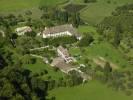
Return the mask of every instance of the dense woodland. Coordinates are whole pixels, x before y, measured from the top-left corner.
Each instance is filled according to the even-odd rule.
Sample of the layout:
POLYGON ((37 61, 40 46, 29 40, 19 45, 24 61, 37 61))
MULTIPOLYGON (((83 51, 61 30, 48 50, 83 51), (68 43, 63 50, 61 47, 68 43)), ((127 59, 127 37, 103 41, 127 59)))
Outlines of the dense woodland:
POLYGON ((132 13, 133 8, 133 4, 128 4, 121 7, 118 7, 113 13, 112 11, 112 16, 108 17, 107 17, 98 25, 98 29, 101 34, 103 34, 104 37, 109 41, 113 43, 117 46, 120 45, 121 42, 124 42, 122 41, 126 42, 126 43, 128 47, 129 48, 133 48, 132 45, 133 47, 133 40, 132 42, 133 34, 133 11, 132 13), (125 40, 126 40, 128 41, 124 41, 125 40))

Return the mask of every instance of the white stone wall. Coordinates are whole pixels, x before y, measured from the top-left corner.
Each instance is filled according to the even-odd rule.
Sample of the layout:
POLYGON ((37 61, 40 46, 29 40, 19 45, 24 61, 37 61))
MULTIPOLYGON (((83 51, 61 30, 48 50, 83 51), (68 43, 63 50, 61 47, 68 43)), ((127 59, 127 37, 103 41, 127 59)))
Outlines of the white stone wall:
POLYGON ((66 36, 72 36, 72 35, 69 31, 65 31, 65 32, 56 33, 52 34, 46 34, 48 35, 43 34, 43 38, 56 37, 68 35, 66 36))

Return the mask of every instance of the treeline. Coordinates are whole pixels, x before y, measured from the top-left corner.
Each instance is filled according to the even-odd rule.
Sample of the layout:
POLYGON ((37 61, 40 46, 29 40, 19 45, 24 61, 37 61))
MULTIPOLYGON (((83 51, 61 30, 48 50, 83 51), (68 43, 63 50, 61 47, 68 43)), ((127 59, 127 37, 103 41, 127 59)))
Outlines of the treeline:
POLYGON ((2 70, 0 70, 0 99, 3 100, 46 100, 47 92, 47 82, 45 81, 43 81, 31 75, 31 72, 28 70, 26 70, 24 69, 19 66, 17 67, 7 67, 2 70))
POLYGON ((130 70, 126 70, 122 71, 113 69, 113 68, 109 62, 107 62, 103 65, 105 66, 103 67, 99 65, 98 65, 94 67, 91 63, 90 64, 91 60, 90 61, 86 60, 86 66, 88 67, 81 67, 81 71, 92 77, 93 80, 97 80, 101 82, 103 84, 110 88, 111 88, 115 91, 120 91, 124 93, 126 94, 124 95, 131 96, 133 92, 132 89, 133 91, 133 72, 132 70, 128 71, 130 70))
POLYGON ((83 0, 85 4, 86 3, 93 3, 98 1, 96 0, 83 0))
POLYGON ((124 41, 124 44, 127 44, 127 48, 128 47, 130 48, 132 44, 133 43, 131 38, 129 38, 133 36, 132 34, 133 30, 133 13, 132 8, 133 10, 133 4, 128 4, 126 5, 125 5, 121 7, 116 8, 116 9, 112 14, 111 16, 105 18, 98 26, 98 32, 102 34, 105 38, 106 39, 114 44, 116 47, 123 43, 123 42, 124 41), (128 38, 128 40, 126 43, 124 40, 125 40, 125 38, 128 38))
POLYGON ((47 45, 51 45, 57 47, 60 45, 64 46, 68 44, 72 44, 76 42, 77 42, 77 38, 74 36, 68 37, 70 36, 63 36, 65 37, 52 38, 43 39, 44 44, 47 45))
POLYGON ((57 7, 53 7, 41 6, 40 9, 41 10, 43 14, 42 13, 41 19, 42 19, 46 21, 47 21, 47 26, 51 26, 55 24, 55 23, 58 24, 71 23, 74 25, 72 26, 78 27, 81 22, 80 15, 80 14, 76 12, 74 13, 69 13, 68 11, 62 10, 57 7))
POLYGON ((99 66, 98 65, 95 71, 95 76, 94 74, 95 79, 96 79, 103 83, 107 85, 107 87, 109 87, 113 88, 113 90, 117 91, 121 91, 125 93, 125 95, 130 96, 132 95, 133 85, 133 79, 132 74, 133 76, 133 71, 123 71, 113 70, 110 65, 111 64, 107 62, 104 67, 105 68, 103 68, 99 66))
MULTIPOLYGON (((44 80, 41 80, 33 74, 28 70, 22 68, 22 63, 17 60, 16 63, 13 63, 13 60, 15 59, 12 58, 15 54, 8 49, 6 49, 6 46, 8 46, 10 47, 10 44, 4 39, 3 41, 1 38, 0 45, 0 100, 46 100, 48 84, 48 82, 44 80)), ((11 50, 12 48, 12 47, 10 48, 11 50)))

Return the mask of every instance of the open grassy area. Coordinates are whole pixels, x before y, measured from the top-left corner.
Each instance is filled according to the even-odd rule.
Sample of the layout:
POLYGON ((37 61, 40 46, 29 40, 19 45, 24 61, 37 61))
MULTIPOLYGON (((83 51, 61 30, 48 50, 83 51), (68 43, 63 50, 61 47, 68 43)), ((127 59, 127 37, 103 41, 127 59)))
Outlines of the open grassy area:
POLYGON ((80 60, 78 61, 82 63, 86 57, 87 58, 91 59, 95 58, 98 59, 96 58, 102 57, 104 58, 108 61, 114 64, 120 68, 126 68, 124 67, 128 68, 131 67, 131 66, 124 57, 122 53, 120 52, 110 44, 108 43, 100 42, 102 43, 97 43, 85 48, 83 48, 83 51, 78 48, 71 48, 70 51, 71 55, 77 55, 77 54, 82 56, 80 60))
POLYGON ((58 71, 57 72, 55 71, 54 70, 51 66, 44 64, 42 60, 40 59, 39 58, 36 64, 34 64, 24 65, 24 68, 28 69, 34 73, 38 73, 39 74, 45 70, 49 71, 47 72, 49 73, 46 75, 41 76, 41 78, 46 78, 47 75, 50 76, 51 76, 52 79, 56 79, 55 80, 60 78, 63 77, 64 74, 62 72, 58 71))
POLYGON ((133 0, 97 0, 97 1, 96 3, 92 3, 88 4, 87 8, 82 10, 81 11, 81 15, 82 19, 86 20, 89 24, 96 24, 98 23, 107 16, 111 15, 112 11, 114 11, 116 7, 124 5, 124 4, 133 3, 133 0), (107 2, 110 1, 110 3, 107 2))
POLYGON ((20 14, 24 15, 27 10, 30 10, 32 13, 32 18, 40 18, 40 16, 42 12, 38 9, 40 5, 41 6, 45 5, 50 6, 54 6, 52 5, 56 6, 58 4, 64 3, 68 0, 0 0, 0 14, 3 15, 7 15, 12 13, 12 14, 16 15, 20 14))
POLYGON ((41 0, 0 0, 0 12, 5 12, 14 11, 26 9, 30 9, 33 8, 38 7, 41 0))
POLYGON ((97 28, 92 26, 86 25, 80 25, 77 30, 82 36, 84 33, 91 34, 96 40, 99 36, 99 33, 97 33, 96 29, 97 28))
POLYGON ((111 88, 107 88, 107 86, 100 83, 96 81, 92 81, 86 84, 75 87, 67 88, 63 88, 55 89, 51 91, 50 92, 49 94, 53 96, 55 95, 57 100, 132 100, 133 96, 127 96, 123 93, 116 91, 112 90, 111 88))
POLYGON ((41 5, 48 5, 49 6, 58 4, 67 1, 65 0, 0 0, 0 12, 5 12, 16 11, 28 9, 31 10, 40 6, 41 5))

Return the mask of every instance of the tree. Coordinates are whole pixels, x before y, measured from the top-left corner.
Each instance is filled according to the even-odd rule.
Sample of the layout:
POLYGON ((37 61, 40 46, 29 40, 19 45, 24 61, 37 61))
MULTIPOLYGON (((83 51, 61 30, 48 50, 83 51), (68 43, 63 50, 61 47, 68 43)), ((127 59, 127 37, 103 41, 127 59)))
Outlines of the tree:
POLYGON ((37 33, 33 31, 31 32, 26 32, 25 35, 30 37, 34 37, 38 34, 37 33))
POLYGON ((0 69, 3 69, 5 65, 6 67, 7 64, 2 56, 0 54, 0 69))
POLYGON ((74 70, 69 72, 70 76, 69 74, 69 79, 71 84, 69 84, 73 86, 81 84, 83 82, 83 78, 81 77, 80 73, 74 70))
POLYGON ((18 35, 15 33, 13 33, 11 37, 13 39, 17 39, 18 35))
POLYGON ((97 1, 98 0, 84 0, 84 3, 93 3, 97 1))
POLYGON ((25 12, 25 15, 29 16, 32 15, 32 12, 29 10, 25 12))
POLYGON ((109 62, 106 62, 105 66, 104 67, 104 73, 108 78, 108 76, 112 71, 112 67, 111 67, 109 62))
POLYGON ((116 47, 119 46, 121 39, 122 28, 120 24, 118 23, 116 26, 115 31, 114 40, 114 44, 116 47))
POLYGON ((73 26, 78 27, 80 24, 80 14, 79 13, 76 13, 72 14, 72 20, 73 26))
POLYGON ((0 72, 0 99, 3 100, 32 100, 32 95, 30 94, 34 94, 34 97, 39 98, 34 100, 46 100, 47 92, 47 82, 31 75, 31 72, 20 67, 10 67, 12 66, 4 68, 0 72), (33 82, 32 79, 37 80, 33 82))
POLYGON ((80 47, 89 46, 91 42, 92 43, 94 41, 93 37, 90 35, 89 34, 85 35, 79 42, 79 45, 80 47))

